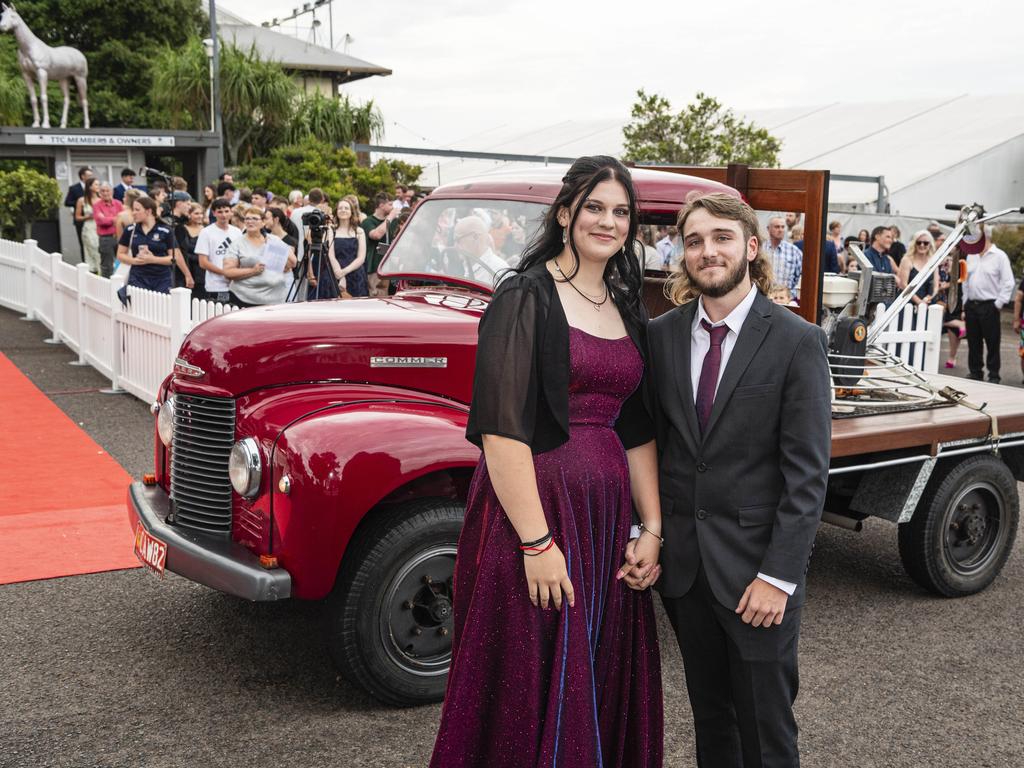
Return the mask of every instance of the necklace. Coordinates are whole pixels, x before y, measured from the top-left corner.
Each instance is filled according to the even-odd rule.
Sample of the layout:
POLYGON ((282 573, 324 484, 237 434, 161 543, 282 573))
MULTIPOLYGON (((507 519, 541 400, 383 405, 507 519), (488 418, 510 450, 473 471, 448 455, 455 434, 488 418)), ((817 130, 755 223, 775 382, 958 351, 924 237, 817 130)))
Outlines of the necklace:
POLYGON ((555 268, 559 273, 565 282, 594 307, 595 311, 600 311, 602 306, 605 304, 609 296, 609 292, 606 285, 604 295, 599 302, 576 286, 572 280, 566 275, 556 261, 553 261, 555 268))

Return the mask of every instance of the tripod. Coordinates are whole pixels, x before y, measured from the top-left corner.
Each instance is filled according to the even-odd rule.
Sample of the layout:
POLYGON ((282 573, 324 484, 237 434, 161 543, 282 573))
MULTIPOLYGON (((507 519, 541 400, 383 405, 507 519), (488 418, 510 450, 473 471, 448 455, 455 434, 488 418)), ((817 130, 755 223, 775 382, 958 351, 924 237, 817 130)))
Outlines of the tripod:
POLYGON ((311 230, 311 241, 304 250, 303 256, 296 268, 297 277, 290 288, 286 299, 287 303, 340 296, 340 290, 333 271, 328 263, 327 250, 324 244, 324 230, 311 230), (315 265, 315 277, 316 283, 313 295, 309 297, 308 286, 308 277, 311 271, 310 265, 315 265), (330 281, 325 286, 324 280, 330 281))

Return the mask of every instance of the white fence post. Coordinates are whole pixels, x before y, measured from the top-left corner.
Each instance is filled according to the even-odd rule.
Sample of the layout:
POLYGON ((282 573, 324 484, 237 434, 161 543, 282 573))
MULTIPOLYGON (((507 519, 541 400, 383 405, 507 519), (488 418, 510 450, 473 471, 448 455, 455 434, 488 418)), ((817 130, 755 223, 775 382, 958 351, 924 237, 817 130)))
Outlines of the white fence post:
POLYGON ((37 246, 37 241, 30 239, 23 242, 23 253, 25 261, 24 284, 26 312, 22 319, 32 321, 36 320, 35 316, 32 295, 34 263, 32 256, 37 246))
POLYGON ((168 370, 172 370, 184 337, 191 329, 191 290, 183 287, 171 289, 170 326, 170 358, 168 362, 168 370))
POLYGON ((120 326, 118 317, 121 311, 120 299, 118 292, 124 285, 124 277, 115 275, 110 278, 110 305, 111 309, 110 324, 111 353, 110 357, 111 375, 111 388, 100 390, 105 394, 120 394, 125 391, 120 387, 121 361, 123 342, 121 338, 120 326))
POLYGON ((68 363, 77 366, 84 366, 88 365, 86 357, 87 340, 90 338, 88 332, 88 318, 89 314, 86 309, 86 285, 89 268, 85 263, 79 263, 76 267, 76 281, 77 287, 76 300, 79 334, 79 351, 78 360, 68 363))
POLYGON ((58 277, 63 258, 60 253, 51 253, 50 258, 50 284, 52 323, 51 337, 43 341, 48 344, 62 344, 61 333, 64 328, 62 305, 59 294, 58 283, 58 277))
POLYGON ((944 306, 936 304, 928 307, 926 328, 932 338, 925 344, 925 353, 922 371, 929 373, 938 373, 941 350, 941 342, 943 331, 944 306))

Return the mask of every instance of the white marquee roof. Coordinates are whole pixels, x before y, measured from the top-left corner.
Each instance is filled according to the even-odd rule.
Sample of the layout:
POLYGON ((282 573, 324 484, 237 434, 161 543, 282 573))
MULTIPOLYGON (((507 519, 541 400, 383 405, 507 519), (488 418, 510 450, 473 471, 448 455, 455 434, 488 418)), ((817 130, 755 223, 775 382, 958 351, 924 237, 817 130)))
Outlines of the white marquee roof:
MULTIPOLYGON (((786 168, 826 169, 835 174, 884 176, 895 208, 902 198, 920 207, 920 197, 909 194, 916 188, 955 168, 968 166, 975 160, 1021 144, 1001 161, 1013 166, 1020 155, 1020 172, 1024 176, 1024 94, 982 96, 964 95, 922 100, 852 104, 833 104, 765 110, 736 110, 782 139, 781 165, 786 168)), ((507 124, 479 134, 456 150, 573 157, 584 154, 621 154, 623 120, 566 120, 542 124, 507 124)), ((424 183, 447 183, 508 165, 492 161, 408 156, 409 160, 425 166, 424 183)), ((870 184, 832 182, 829 199, 834 203, 863 203, 875 200, 876 188, 870 184)), ((928 203, 929 210, 912 210, 904 212, 936 215, 935 204, 928 203)), ((983 193, 970 190, 973 199, 982 199, 983 193)), ((957 198, 957 189, 948 189, 948 197, 957 198)), ((948 186, 964 186, 960 177, 948 186)), ((1024 178, 1020 195, 1024 203, 1024 178)))

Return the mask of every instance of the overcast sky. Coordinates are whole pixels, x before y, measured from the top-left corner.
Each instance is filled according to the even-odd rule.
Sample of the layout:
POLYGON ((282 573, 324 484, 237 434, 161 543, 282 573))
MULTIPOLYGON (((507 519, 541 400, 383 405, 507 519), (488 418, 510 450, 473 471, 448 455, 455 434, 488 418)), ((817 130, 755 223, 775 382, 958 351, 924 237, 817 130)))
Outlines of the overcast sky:
MULTIPOLYGON (((386 118, 388 144, 481 149, 472 136, 503 125, 543 125, 567 119, 627 118, 638 87, 664 95, 678 108, 702 90, 735 109, 897 100, 903 98, 996 93, 1024 94, 1023 4, 1018 0, 982 0, 969 4, 947 0, 864 0, 844 4, 805 0, 722 0, 701 3, 672 0, 629 2, 559 2, 555 0, 512 0, 502 3, 457 0, 399 1, 354 4, 334 0, 334 29, 338 51, 345 33, 352 35, 349 54, 393 70, 392 76, 370 78, 346 87, 354 99, 374 99, 386 118)), ((290 14, 296 0, 220 0, 219 6, 257 23, 290 14)), ((308 40, 309 15, 302 20, 299 36, 308 40)), ((326 35, 328 20, 324 5, 321 30, 326 35)))

